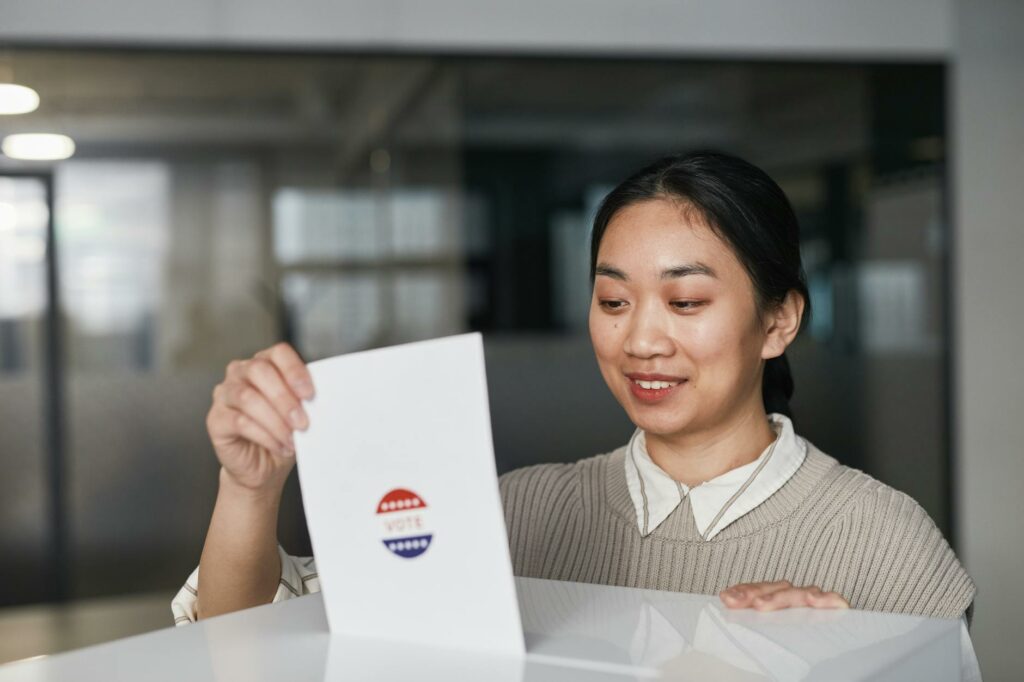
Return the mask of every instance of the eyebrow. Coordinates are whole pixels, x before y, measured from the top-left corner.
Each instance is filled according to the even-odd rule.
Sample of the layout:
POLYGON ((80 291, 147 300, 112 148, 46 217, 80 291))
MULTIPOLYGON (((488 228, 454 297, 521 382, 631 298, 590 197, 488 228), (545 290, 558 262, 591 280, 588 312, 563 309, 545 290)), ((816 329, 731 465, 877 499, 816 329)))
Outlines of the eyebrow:
MULTIPOLYGON (((691 275, 704 275, 717 279, 717 275, 711 267, 700 262, 682 264, 663 270, 661 274, 661 280, 675 279, 691 275)), ((599 263, 595 269, 595 276, 605 276, 625 282, 629 281, 629 277, 621 270, 606 263, 599 263)))

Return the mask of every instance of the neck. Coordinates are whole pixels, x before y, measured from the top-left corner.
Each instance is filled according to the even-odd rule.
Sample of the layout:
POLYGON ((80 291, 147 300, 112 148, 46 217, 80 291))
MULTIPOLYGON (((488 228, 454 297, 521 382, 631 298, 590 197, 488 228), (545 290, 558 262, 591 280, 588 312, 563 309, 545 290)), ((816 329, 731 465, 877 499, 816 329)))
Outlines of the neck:
POLYGON ((757 408, 744 411, 736 418, 699 432, 660 435, 651 433, 645 433, 648 454, 657 465, 675 480, 691 488, 753 461, 775 440, 776 435, 769 423, 762 403, 757 408))

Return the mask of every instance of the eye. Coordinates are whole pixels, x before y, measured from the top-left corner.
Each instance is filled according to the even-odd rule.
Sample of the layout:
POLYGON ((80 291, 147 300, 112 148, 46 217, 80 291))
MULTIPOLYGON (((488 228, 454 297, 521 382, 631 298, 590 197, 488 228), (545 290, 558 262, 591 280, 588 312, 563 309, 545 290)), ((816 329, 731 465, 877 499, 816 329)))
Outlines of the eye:
POLYGON ((624 308, 627 304, 627 302, 616 299, 601 299, 599 302, 599 306, 607 311, 612 312, 618 311, 624 308))
POLYGON ((677 310, 682 311, 689 311, 699 307, 705 303, 704 301, 671 301, 670 305, 677 310))

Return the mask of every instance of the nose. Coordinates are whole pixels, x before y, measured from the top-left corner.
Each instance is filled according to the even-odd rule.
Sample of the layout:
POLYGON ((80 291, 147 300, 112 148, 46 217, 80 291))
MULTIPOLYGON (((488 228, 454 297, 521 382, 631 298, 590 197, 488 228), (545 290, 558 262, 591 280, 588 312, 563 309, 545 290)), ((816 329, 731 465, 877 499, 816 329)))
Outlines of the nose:
POLYGON ((637 309, 628 321, 629 326, 623 349, 626 354, 639 358, 648 358, 660 356, 671 356, 676 349, 669 331, 669 326, 665 317, 649 307, 637 309))

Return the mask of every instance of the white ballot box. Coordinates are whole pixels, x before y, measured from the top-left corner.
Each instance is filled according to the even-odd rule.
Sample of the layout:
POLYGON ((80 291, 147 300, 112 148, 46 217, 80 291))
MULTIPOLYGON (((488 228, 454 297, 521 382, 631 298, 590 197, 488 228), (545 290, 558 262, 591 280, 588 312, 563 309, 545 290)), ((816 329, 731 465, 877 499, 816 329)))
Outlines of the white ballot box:
POLYGON ((247 681, 325 682, 347 680, 383 682, 481 680, 504 682, 552 682, 650 680, 796 680, 837 682, 859 680, 959 680, 959 621, 855 611, 823 611, 799 609, 770 613, 726 610, 716 597, 519 578, 515 579, 527 650, 523 658, 461 650, 456 641, 448 648, 344 635, 330 635, 320 594, 303 597, 69 653, 0 666, 0 682, 75 680, 81 682, 188 680, 196 682, 247 681))

